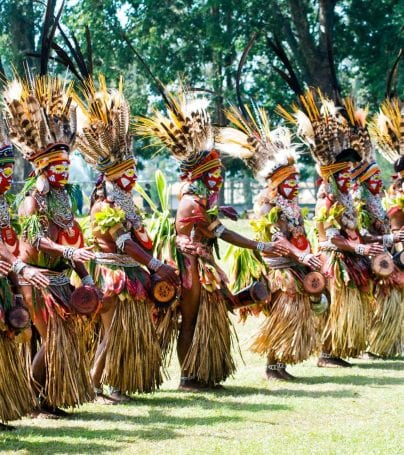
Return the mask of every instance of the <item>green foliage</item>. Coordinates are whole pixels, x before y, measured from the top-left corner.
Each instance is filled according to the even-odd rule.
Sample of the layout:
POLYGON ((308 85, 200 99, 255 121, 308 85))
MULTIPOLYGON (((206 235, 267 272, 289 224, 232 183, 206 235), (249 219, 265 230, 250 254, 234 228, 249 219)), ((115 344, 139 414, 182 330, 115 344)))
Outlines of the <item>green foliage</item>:
POLYGON ((120 223, 124 222, 126 217, 124 211, 120 208, 113 207, 106 205, 101 211, 96 213, 94 217, 95 219, 95 224, 100 230, 103 235, 111 228, 115 226, 120 223))

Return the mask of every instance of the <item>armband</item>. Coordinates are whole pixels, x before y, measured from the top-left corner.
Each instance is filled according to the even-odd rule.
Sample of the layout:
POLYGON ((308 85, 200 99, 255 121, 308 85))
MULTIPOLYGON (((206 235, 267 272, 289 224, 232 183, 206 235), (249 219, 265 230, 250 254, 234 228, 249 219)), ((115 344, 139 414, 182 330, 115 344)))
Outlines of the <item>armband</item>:
POLYGON ((339 230, 336 228, 332 227, 325 229, 327 239, 330 240, 339 235, 339 230))
POLYGON ((223 224, 219 224, 213 231, 214 236, 218 238, 220 238, 225 230, 226 228, 223 224))
POLYGON ((94 286, 94 281, 93 279, 89 274, 81 279, 81 284, 84 286, 94 286))
POLYGON ((361 244, 357 244, 359 245, 356 245, 355 249, 355 253, 362 256, 365 255, 365 245, 361 244))
POLYGON ((115 242, 119 250, 123 251, 126 241, 131 239, 131 234, 129 231, 118 236, 115 242))
POLYGON ((161 261, 153 257, 152 257, 147 266, 150 270, 157 272, 163 264, 161 261))
POLYGON ((395 239, 394 238, 394 234, 386 234, 384 235, 383 236, 383 246, 386 248, 390 248, 393 244, 395 239))
POLYGON ((35 249, 39 250, 41 241, 44 236, 42 235, 38 235, 32 240, 31 244, 35 249))
POLYGON ((72 247, 65 247, 63 250, 63 257, 72 263, 73 263, 73 257, 76 250, 76 248, 72 247))
POLYGON ((271 240, 274 241, 281 239, 284 239, 285 237, 285 235, 280 231, 276 231, 276 232, 272 234, 272 236, 271 240))
POLYGON ((20 274, 21 272, 27 265, 26 263, 19 259, 18 259, 12 264, 11 269, 11 271, 17 274, 20 274))
POLYGON ((365 235, 369 234, 369 231, 367 229, 363 228, 361 228, 359 232, 360 236, 364 237, 365 235))
POLYGON ((298 258, 298 262, 302 263, 303 264, 305 260, 310 253, 305 253, 301 254, 298 258))

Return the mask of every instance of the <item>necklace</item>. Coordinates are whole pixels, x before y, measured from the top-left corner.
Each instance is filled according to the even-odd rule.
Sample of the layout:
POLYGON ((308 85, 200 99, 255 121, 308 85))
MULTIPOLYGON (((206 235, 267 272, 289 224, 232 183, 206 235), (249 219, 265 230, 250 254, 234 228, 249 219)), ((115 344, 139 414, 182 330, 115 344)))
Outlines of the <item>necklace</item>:
POLYGON ((112 191, 110 196, 116 206, 118 206, 125 212, 126 218, 132 225, 134 229, 140 228, 141 224, 141 220, 140 216, 136 212, 136 208, 131 193, 123 191, 116 183, 112 183, 112 191))
POLYGON ((5 198, 4 194, 3 194, 1 195, 0 196, 0 228, 4 228, 10 226, 10 221, 9 206, 5 198))
POLYGON ((345 211, 341 217, 341 223, 346 229, 353 230, 357 228, 356 218, 357 216, 353 200, 350 193, 344 193, 338 192, 337 198, 341 204, 345 207, 345 211))
POLYGON ((47 200, 48 204, 48 210, 49 216, 52 222, 63 229, 68 229, 73 227, 74 223, 74 217, 70 206, 70 202, 69 197, 65 189, 61 189, 51 188, 48 194, 47 200))
POLYGON ((302 223, 301 212, 298 204, 296 200, 297 199, 289 200, 278 194, 274 199, 274 204, 282 209, 282 215, 286 220, 293 237, 298 237, 304 235, 304 229, 302 223))

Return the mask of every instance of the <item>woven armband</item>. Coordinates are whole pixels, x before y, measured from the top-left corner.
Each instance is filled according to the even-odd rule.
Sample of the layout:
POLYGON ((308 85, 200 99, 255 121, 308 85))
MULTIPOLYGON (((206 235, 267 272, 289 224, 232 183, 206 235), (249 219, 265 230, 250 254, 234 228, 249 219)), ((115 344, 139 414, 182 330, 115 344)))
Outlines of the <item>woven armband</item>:
POLYGON ((339 230, 336 228, 330 227, 325 230, 327 239, 330 240, 339 235, 339 230))
POLYGON ((394 235, 395 234, 387 234, 383 235, 383 246, 386 248, 391 248, 395 240, 394 235))
POLYGON ((126 241, 131 239, 131 234, 129 231, 118 236, 115 242, 117 246, 118 249, 122 251, 124 250, 124 248, 126 241))

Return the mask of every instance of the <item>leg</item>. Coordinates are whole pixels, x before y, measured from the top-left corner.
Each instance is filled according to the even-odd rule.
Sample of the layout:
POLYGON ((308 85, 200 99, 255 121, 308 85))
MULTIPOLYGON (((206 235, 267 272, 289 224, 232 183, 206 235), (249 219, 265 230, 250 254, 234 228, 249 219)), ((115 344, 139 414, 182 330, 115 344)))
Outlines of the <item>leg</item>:
POLYGON ((105 349, 107 338, 107 334, 111 326, 116 306, 115 298, 114 301, 110 302, 110 307, 107 312, 101 313, 101 319, 103 327, 103 331, 104 335, 103 338, 99 344, 96 351, 93 367, 91 371, 91 376, 96 393, 96 401, 102 404, 110 404, 118 402, 113 397, 109 397, 103 394, 101 379, 105 364, 107 353, 105 349))
POLYGON ((280 372, 279 363, 275 358, 274 356, 269 353, 267 357, 267 361, 266 374, 268 380, 282 380, 283 378, 280 372))
POLYGON ((180 305, 181 315, 181 323, 177 346, 177 353, 181 369, 181 377, 180 388, 187 389, 196 389, 204 387, 194 379, 189 377, 189 372, 184 369, 183 366, 185 359, 192 343, 199 307, 201 287, 199 279, 198 267, 196 259, 194 256, 186 255, 190 269, 188 272, 192 277, 192 285, 191 290, 183 287, 182 292, 182 297, 180 305))

